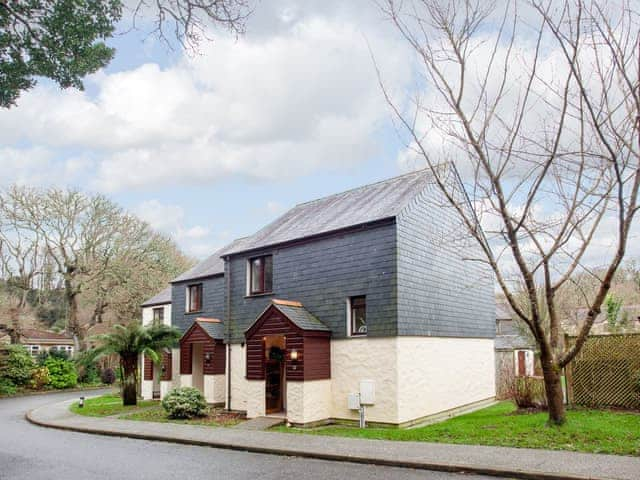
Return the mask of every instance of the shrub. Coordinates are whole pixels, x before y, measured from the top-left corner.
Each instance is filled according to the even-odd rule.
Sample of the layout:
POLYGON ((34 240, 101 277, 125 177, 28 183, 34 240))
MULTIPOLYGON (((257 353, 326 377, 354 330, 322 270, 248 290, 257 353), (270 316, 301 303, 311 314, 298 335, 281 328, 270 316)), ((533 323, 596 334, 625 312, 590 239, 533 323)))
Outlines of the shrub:
POLYGON ((30 383, 30 387, 37 390, 41 389, 50 383, 49 369, 44 365, 43 367, 38 367, 33 370, 31 379, 30 383))
POLYGON ((3 365, 0 365, 0 379, 6 379, 15 386, 22 386, 26 385, 30 382, 33 369, 36 367, 33 359, 29 352, 22 345, 9 345, 4 347, 7 353, 6 360, 3 365))
POLYGON ((175 388, 169 392, 162 401, 162 405, 170 418, 181 419, 191 418, 201 416, 205 416, 207 412, 207 405, 204 397, 198 389, 190 387, 175 388))
POLYGON ((77 385, 78 379, 74 363, 70 361, 57 358, 50 357, 46 360, 45 365, 49 369, 50 384, 53 388, 60 389, 74 387, 77 385))
POLYGON ((116 379, 115 371, 111 368, 106 368, 104 369, 103 369, 100 376, 102 383, 110 385, 114 383, 116 379))
POLYGON ((539 409, 543 409, 547 408, 547 403, 544 385, 544 380, 542 377, 526 376, 519 376, 514 379, 513 399, 517 406, 522 409, 528 409, 532 408, 539 409))
POLYGON ((44 350, 39 353, 37 357, 37 362, 39 366, 44 366, 49 358, 55 358, 65 360, 69 360, 70 356, 68 352, 64 350, 59 350, 56 348, 52 348, 49 350, 44 350))
POLYGON ((81 365, 78 369, 78 379, 81 383, 90 384, 96 384, 100 382, 100 374, 98 364, 93 363, 86 365, 81 365))
POLYGON ((13 395, 17 392, 17 389, 15 385, 9 380, 5 378, 0 378, 0 395, 6 396, 13 395))

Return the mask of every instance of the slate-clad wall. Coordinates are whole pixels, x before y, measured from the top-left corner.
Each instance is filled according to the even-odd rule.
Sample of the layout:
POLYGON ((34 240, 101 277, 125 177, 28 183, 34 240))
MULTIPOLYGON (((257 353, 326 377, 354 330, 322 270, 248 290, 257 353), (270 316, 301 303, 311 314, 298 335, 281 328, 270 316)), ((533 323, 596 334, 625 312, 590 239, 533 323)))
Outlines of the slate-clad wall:
POLYGON ((391 222, 368 229, 362 229, 291 246, 232 256, 226 267, 225 276, 230 277, 231 297, 231 341, 235 343, 244 341, 244 332, 255 320, 273 298, 299 301, 332 330, 332 338, 346 337, 346 299, 351 296, 367 295, 367 322, 370 336, 392 336, 396 334, 396 270, 395 225, 391 222), (262 254, 273 254, 273 295, 246 297, 247 259, 262 254))
POLYGON ((176 283, 172 284, 172 325, 178 328, 184 333, 192 324, 197 317, 216 318, 224 321, 225 295, 225 281, 223 275, 218 276, 202 279, 176 283), (191 313, 186 313, 186 287, 189 285, 203 283, 203 308, 201 312, 191 313))
POLYGON ((463 258, 482 258, 482 254, 474 240, 465 235, 453 209, 440 200, 434 186, 430 186, 414 199, 400 214, 397 221, 398 253, 398 334, 402 336, 416 335, 421 336, 492 338, 495 334, 495 308, 493 275, 486 264, 463 258))

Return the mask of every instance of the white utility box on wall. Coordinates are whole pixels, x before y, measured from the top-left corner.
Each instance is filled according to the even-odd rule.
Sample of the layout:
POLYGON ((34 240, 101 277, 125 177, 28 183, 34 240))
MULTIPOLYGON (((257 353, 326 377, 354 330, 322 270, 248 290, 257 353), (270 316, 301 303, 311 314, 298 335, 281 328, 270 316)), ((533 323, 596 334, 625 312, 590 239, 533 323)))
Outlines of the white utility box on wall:
POLYGON ((360 408, 360 395, 357 393, 350 393, 348 396, 348 409, 353 410, 359 410, 360 408))
POLYGON ((360 388, 360 405, 373 405, 375 402, 375 384, 373 380, 361 380, 359 390, 360 388))

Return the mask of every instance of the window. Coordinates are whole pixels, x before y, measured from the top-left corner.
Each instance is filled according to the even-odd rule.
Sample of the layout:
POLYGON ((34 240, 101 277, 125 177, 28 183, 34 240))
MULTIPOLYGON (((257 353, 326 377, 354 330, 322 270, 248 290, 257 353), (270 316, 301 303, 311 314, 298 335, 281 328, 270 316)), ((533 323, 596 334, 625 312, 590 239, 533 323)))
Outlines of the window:
MULTIPOLYGON (((187 313, 198 312, 202 310, 202 284, 197 284, 195 285, 191 285, 187 287, 187 313)), ((155 317, 155 311, 154 313, 154 319, 155 317)))
POLYGON ((153 322, 156 323, 162 323, 164 319, 164 307, 159 307, 157 308, 153 308, 152 313, 153 311, 153 322))
POLYGON ((253 258, 249 260, 249 295, 268 293, 272 291, 273 264, 271 255, 253 258))
POLYGON ((37 356, 39 353, 40 348, 39 345, 26 345, 27 350, 29 351, 32 356, 37 356))
POLYGON ((350 332, 352 336, 365 335, 367 334, 366 316, 366 296, 357 296, 355 297, 351 297, 349 302, 350 306, 350 332))

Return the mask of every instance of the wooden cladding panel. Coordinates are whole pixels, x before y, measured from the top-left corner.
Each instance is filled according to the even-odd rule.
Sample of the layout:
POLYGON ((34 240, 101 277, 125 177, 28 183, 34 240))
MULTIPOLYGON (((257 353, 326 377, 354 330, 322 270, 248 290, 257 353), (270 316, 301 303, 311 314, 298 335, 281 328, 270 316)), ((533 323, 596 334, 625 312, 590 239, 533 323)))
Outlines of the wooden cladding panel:
POLYGON ((172 378, 172 352, 163 352, 162 359, 162 366, 163 371, 161 377, 161 381, 170 381, 172 378))
POLYGON ((331 378, 330 349, 330 341, 329 335, 324 336, 304 336, 304 349, 306 360, 304 368, 304 380, 318 380, 331 378))
POLYGON ((192 374, 192 345, 189 343, 184 345, 181 341, 180 350, 180 375, 188 375, 192 374))
POLYGON ((304 380, 304 372, 306 355, 304 349, 304 341, 302 336, 298 334, 293 335, 288 335, 286 339, 286 379, 293 381, 300 381, 304 380), (295 349, 298 353, 298 361, 290 361, 290 352, 295 349))
POLYGON ((265 378, 264 361, 264 346, 262 336, 257 336, 247 341, 246 346, 246 353, 247 357, 246 366, 247 364, 246 378, 250 380, 261 380, 265 378))
POLYGON ((214 365, 213 374, 225 374, 226 370, 226 349, 225 345, 222 340, 215 340, 215 347, 213 359, 214 365))
POLYGON ((153 362, 151 358, 146 355, 144 357, 144 379, 145 381, 149 381, 153 380, 153 362))

